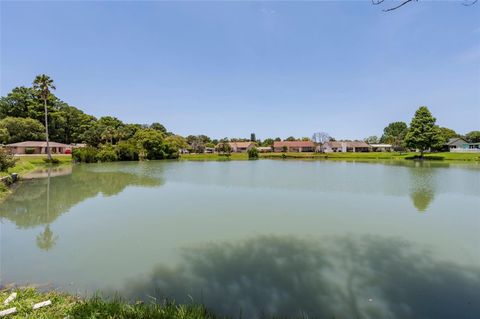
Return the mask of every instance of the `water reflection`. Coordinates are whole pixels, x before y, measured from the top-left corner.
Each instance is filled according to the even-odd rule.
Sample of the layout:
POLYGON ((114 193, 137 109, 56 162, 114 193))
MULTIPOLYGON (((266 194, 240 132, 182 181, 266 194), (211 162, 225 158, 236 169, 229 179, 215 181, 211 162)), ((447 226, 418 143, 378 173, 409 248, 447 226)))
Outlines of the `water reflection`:
POLYGON ((152 177, 120 171, 98 170, 99 166, 80 166, 73 167, 73 173, 68 175, 62 174, 52 177, 57 171, 50 169, 41 174, 46 174, 46 178, 38 179, 22 182, 0 207, 0 217, 9 219, 21 228, 26 228, 51 224, 62 214, 66 212, 72 207, 88 198, 94 197, 100 194, 104 196, 112 196, 121 192, 128 186, 156 187, 162 184, 163 180, 158 177, 152 177))
POLYGON ((436 186, 435 176, 436 172, 434 168, 431 167, 430 163, 422 162, 416 162, 414 167, 409 170, 411 180, 410 185, 410 196, 412 200, 413 204, 419 212, 425 212, 429 206, 432 202, 435 196, 435 184, 436 186))
POLYGON ((151 300, 151 296, 160 301, 168 297, 180 302, 190 302, 191 297, 198 302, 202 302, 218 313, 237 317, 255 318, 275 315, 296 316, 306 316, 318 318, 396 318, 400 319, 417 318, 480 318, 480 268, 467 266, 439 260, 431 253, 412 244, 398 239, 368 236, 362 237, 335 237, 320 241, 280 236, 263 236, 239 242, 213 243, 183 250, 181 262, 176 266, 157 265, 149 278, 130 282, 125 289, 129 298, 151 300))
POLYGON ((54 236, 53 232, 51 231, 50 226, 48 223, 45 227, 44 231, 38 235, 37 234, 36 241, 37 245, 40 249, 48 251, 49 250, 55 245, 57 240, 58 240, 58 236, 54 236))

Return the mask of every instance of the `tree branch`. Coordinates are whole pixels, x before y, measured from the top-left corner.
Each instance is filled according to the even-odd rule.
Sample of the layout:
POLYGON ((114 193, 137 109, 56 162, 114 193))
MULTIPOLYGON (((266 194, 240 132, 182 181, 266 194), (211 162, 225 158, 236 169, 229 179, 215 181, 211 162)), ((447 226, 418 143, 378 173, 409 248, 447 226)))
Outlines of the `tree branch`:
MULTIPOLYGON (((404 1, 398 5, 394 7, 387 9, 385 9, 382 11, 387 12, 392 11, 397 9, 403 6, 412 1, 414 0, 405 0, 406 1, 404 1)), ((415 0, 415 1, 419 1, 417 0, 415 0)), ((474 0, 476 1, 478 0, 474 0)))

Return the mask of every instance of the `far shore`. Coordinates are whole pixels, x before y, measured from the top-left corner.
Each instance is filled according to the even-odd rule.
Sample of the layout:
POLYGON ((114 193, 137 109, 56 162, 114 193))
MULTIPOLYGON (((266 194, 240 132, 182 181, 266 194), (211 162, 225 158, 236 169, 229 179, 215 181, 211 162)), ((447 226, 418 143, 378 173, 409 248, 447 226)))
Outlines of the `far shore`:
MULTIPOLYGON (((346 152, 324 153, 318 153, 308 152, 302 153, 276 153, 271 152, 267 153, 259 153, 259 159, 306 159, 331 160, 351 160, 356 159, 376 161, 377 160, 408 160, 413 159, 419 154, 412 152, 346 152)), ((228 156, 216 153, 201 153, 197 154, 181 154, 180 160, 204 161, 241 160, 248 160, 248 157, 247 153, 232 153, 228 156)), ((480 153, 460 153, 443 152, 439 153, 430 153, 425 155, 424 160, 457 161, 480 161, 480 153)))

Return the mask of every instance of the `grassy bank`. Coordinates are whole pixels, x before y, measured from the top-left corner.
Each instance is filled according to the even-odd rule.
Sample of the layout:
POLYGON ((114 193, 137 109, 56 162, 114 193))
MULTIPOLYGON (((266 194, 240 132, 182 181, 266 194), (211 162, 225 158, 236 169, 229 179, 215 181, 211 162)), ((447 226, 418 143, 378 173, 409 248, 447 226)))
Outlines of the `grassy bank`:
MULTIPOLYGON (((372 160, 407 160, 413 158, 418 153, 378 152, 368 152, 364 153, 259 153, 260 158, 281 159, 308 159, 331 160, 347 160, 351 159, 372 160)), ((480 153, 455 153, 445 152, 443 153, 434 153, 425 155, 425 160, 468 161, 480 161, 480 153)), ((181 160, 202 161, 218 161, 229 160, 226 156, 215 154, 183 154, 180 158, 181 160)), ((229 159, 232 160, 248 160, 248 157, 246 153, 232 153, 229 159)))
POLYGON ((82 299, 78 297, 53 291, 41 293, 33 288, 21 288, 23 289, 5 290, 0 291, 0 311, 14 307, 17 307, 17 314, 9 315, 5 318, 34 318, 38 319, 67 318, 71 319, 80 318, 129 318, 133 319, 142 318, 157 318, 206 319, 220 318, 208 312, 204 306, 192 304, 190 305, 177 305, 173 303, 157 304, 153 304, 140 303, 130 304, 120 300, 105 300, 98 296, 88 299, 82 299), (50 300, 53 304, 33 311, 32 306, 36 303, 45 301, 50 300), (17 298, 12 302, 7 305, 3 305, 3 301, 14 291, 17 292, 17 298))
MULTIPOLYGON (((52 165, 45 163, 44 159, 46 158, 46 155, 40 155, 36 156, 26 156, 18 157, 16 164, 13 168, 11 168, 6 172, 0 172, 0 177, 8 176, 10 174, 15 173, 19 174, 20 178, 26 174, 30 172, 34 171, 38 169, 47 168, 52 165)), ((59 164, 53 164, 54 166, 63 165, 70 165, 71 161, 71 155, 54 155, 53 157, 59 160, 59 164)), ((9 189, 2 183, 0 183, 0 201, 4 199, 7 194, 9 193, 9 189)))

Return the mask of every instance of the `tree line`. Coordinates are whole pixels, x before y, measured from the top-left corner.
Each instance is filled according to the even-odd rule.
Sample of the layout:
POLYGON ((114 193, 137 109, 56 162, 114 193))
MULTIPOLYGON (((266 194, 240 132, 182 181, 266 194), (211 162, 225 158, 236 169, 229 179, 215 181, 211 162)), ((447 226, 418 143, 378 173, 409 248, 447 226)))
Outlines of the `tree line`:
MULTIPOLYGON (((74 158, 83 162, 177 158, 183 149, 196 153, 203 153, 205 149, 223 146, 223 152, 228 152, 228 142, 253 141, 258 146, 271 147, 275 141, 282 141, 281 137, 270 137, 263 140, 257 139, 253 132, 249 138, 235 138, 213 139, 205 135, 191 135, 184 137, 169 132, 161 123, 155 122, 151 124, 129 124, 111 116, 96 117, 85 113, 81 110, 61 100, 51 92, 55 87, 52 79, 46 75, 38 75, 30 87, 16 87, 4 97, 0 97, 0 142, 5 144, 31 140, 44 140, 49 136, 50 140, 67 144, 78 143, 86 143, 87 147, 74 150, 74 158)), ((381 137, 372 136, 364 140, 369 143, 385 143, 392 144, 396 150, 410 149, 427 150, 441 150, 450 137, 461 137, 472 143, 480 141, 480 131, 472 131, 463 136, 451 129, 437 126, 434 118, 427 107, 419 107, 409 127, 405 122, 394 122, 385 127, 381 137)), ((320 143, 336 139, 323 132, 314 134, 312 138, 306 137, 297 138, 292 136, 286 137, 286 141, 313 141, 320 143)))

